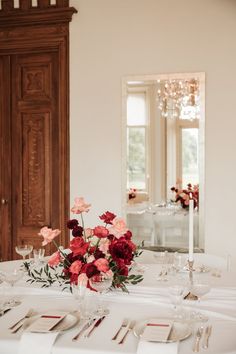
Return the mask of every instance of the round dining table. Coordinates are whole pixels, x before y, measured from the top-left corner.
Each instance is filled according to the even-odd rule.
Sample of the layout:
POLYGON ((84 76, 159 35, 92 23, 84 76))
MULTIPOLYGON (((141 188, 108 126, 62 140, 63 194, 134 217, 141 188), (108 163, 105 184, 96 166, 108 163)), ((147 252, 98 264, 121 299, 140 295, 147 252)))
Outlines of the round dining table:
MULTIPOLYGON (((109 312, 98 325, 94 326, 99 318, 95 316, 96 311, 97 293, 88 290, 87 297, 87 306, 90 310, 90 318, 81 318, 78 299, 71 292, 56 285, 43 289, 41 283, 31 283, 26 273, 12 288, 3 281, 0 285, 0 297, 7 299, 15 295, 21 304, 6 310, 0 318, 0 354, 36 354, 40 353, 47 354, 116 354, 120 353, 131 354, 159 354, 190 354, 196 351, 197 332, 199 328, 202 332, 202 336, 199 341, 199 352, 209 354, 236 354, 236 276, 235 272, 195 264, 195 270, 190 278, 188 269, 174 269, 171 263, 165 264, 162 258, 153 257, 150 263, 138 263, 138 257, 133 265, 132 273, 143 275, 143 281, 135 285, 127 285, 127 294, 118 289, 109 291, 103 295, 103 300, 109 312), (173 342, 145 341, 142 337, 142 331, 147 323, 153 320, 174 324, 172 323, 179 322, 188 326, 188 335, 173 342), (181 306, 181 316, 176 318, 173 304, 171 300, 170 289, 173 283, 179 282, 186 284, 199 281, 210 285, 210 291, 201 298, 200 302, 196 300, 184 299, 181 306), (68 328, 48 333, 27 330, 32 323, 42 314, 50 313, 50 311, 55 314, 63 312, 76 319, 68 328), (11 329, 16 322, 29 313, 31 309, 30 318, 25 318, 22 322, 23 326, 15 332, 11 329), (204 337, 207 327, 211 328, 207 348, 203 348, 204 337), (87 322, 88 326, 87 334, 94 327, 90 335, 86 337, 86 330, 75 340, 73 340, 87 322), (122 328, 116 339, 113 338, 120 328, 122 328), (95 320, 90 327, 88 321, 95 320), (120 340, 128 332, 123 342, 120 340), (126 326, 121 326, 126 319, 126 326)), ((0 262, 0 272, 7 270, 18 268, 22 265, 22 261, 0 262)), ((33 260, 31 260, 32 268, 34 265, 33 260)))

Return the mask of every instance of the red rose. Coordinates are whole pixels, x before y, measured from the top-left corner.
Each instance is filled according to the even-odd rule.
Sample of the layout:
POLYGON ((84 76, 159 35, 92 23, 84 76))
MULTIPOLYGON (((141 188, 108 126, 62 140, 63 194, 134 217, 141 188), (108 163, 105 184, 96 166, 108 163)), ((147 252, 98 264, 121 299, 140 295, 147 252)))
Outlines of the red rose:
POLYGON ((89 243, 85 242, 82 237, 77 237, 73 239, 72 239, 70 243, 70 248, 73 253, 73 256, 79 255, 83 256, 87 251, 89 246, 89 243))
POLYGON ((135 246, 131 241, 127 240, 124 238, 119 238, 121 239, 116 239, 112 241, 110 247, 109 245, 109 250, 112 257, 115 261, 118 261, 122 259, 126 265, 129 265, 131 262, 133 258, 133 254, 134 246, 135 246))
POLYGON ((108 229, 103 226, 96 226, 93 231, 94 235, 100 238, 104 238, 108 236, 109 234, 109 233, 108 229))
POLYGON ((100 216, 98 217, 102 220, 107 224, 112 224, 112 220, 116 217, 116 215, 108 211, 106 212, 100 216))

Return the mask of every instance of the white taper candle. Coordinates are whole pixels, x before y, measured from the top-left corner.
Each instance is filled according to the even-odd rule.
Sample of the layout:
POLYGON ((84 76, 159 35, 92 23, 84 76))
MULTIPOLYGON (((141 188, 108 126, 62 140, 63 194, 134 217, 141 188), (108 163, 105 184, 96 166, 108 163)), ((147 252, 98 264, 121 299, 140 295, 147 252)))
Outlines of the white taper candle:
POLYGON ((190 199, 189 202, 189 261, 193 261, 193 253, 194 243, 193 226, 193 219, 194 203, 193 199, 190 199))

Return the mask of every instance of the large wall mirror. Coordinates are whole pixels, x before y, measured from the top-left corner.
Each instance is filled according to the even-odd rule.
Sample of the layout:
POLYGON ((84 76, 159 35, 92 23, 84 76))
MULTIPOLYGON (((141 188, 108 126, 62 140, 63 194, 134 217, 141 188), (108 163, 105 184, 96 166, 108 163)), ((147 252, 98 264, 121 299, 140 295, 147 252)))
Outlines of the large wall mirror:
POLYGON ((177 74, 168 74, 123 77, 122 90, 123 157, 122 198, 128 226, 132 230, 134 239, 138 242, 144 241, 144 247, 161 247, 175 249, 184 249, 188 247, 188 204, 189 198, 194 198, 194 248, 204 249, 204 157, 205 95, 205 73, 179 73, 177 74))

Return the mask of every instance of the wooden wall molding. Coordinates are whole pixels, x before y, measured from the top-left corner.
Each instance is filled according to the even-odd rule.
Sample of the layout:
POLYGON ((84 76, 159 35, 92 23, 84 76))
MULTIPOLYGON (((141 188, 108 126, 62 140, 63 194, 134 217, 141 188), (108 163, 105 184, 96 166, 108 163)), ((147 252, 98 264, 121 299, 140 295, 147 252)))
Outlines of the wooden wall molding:
POLYGON ((1 0, 2 7, 0 11, 0 27, 7 27, 11 28, 15 26, 17 27, 22 26, 33 26, 37 25, 41 26, 46 25, 62 23, 67 23, 71 21, 74 13, 77 13, 77 10, 73 7, 68 7, 68 0, 57 0, 56 5, 50 5, 49 0, 38 0, 38 7, 32 7, 31 0, 19 0, 20 6, 19 8, 14 8, 14 0, 1 0))

